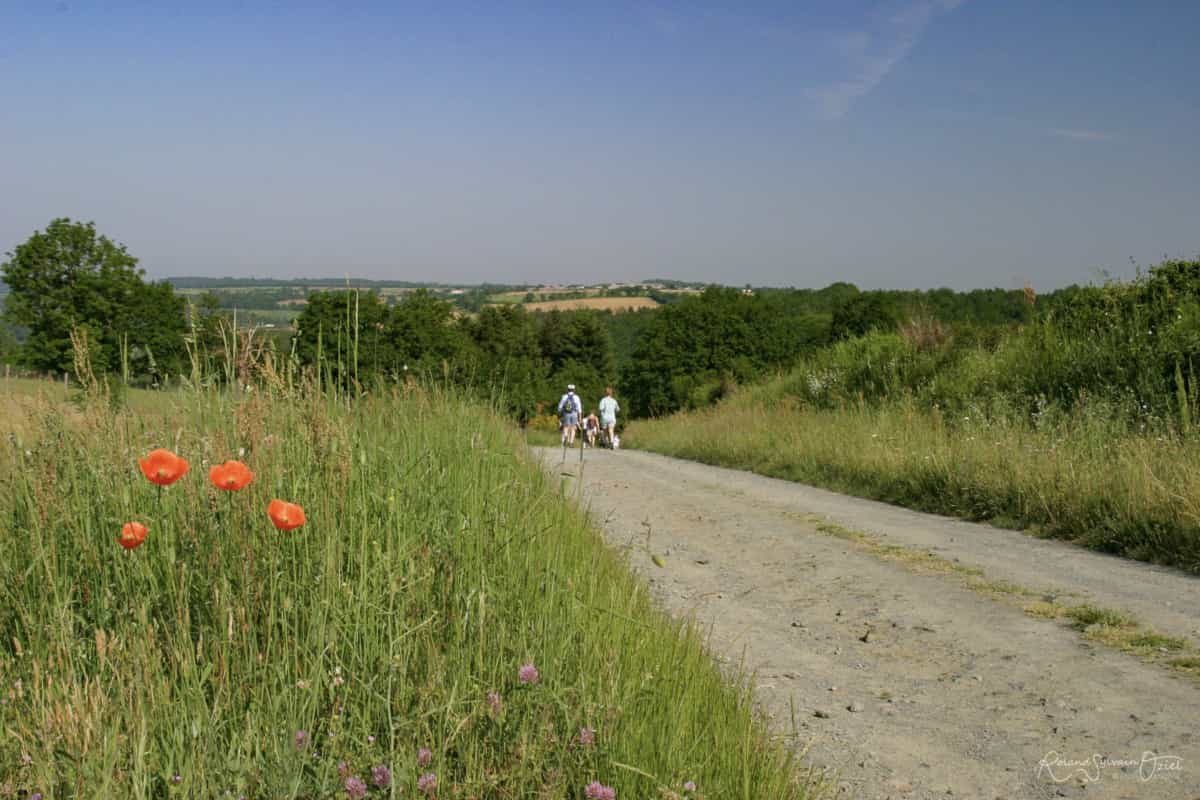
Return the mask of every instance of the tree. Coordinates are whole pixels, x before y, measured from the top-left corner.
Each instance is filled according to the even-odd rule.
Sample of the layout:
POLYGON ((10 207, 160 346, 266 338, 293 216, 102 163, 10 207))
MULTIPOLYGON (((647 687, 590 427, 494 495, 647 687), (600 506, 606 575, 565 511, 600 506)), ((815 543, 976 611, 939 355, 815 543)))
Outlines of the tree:
POLYGON ((463 366, 458 361, 468 342, 464 333, 456 323, 453 305, 430 295, 424 288, 405 294, 403 300, 392 310, 386 328, 386 334, 398 360, 413 373, 441 372, 443 361, 452 368, 463 366))
POLYGON ((121 245, 96 232, 95 224, 75 222, 59 217, 6 255, 10 257, 0 268, 11 293, 6 298, 4 319, 29 331, 20 351, 20 362, 36 370, 63 371, 71 368, 73 359, 70 335, 73 328, 87 328, 92 332, 94 347, 92 357, 94 365, 105 370, 118 370, 123 352, 139 361, 142 368, 165 372, 178 368, 183 353, 184 305, 166 283, 146 284, 136 259, 121 245))
POLYGON ((519 305, 505 304, 484 307, 474 320, 468 319, 463 323, 473 343, 474 354, 477 360, 475 381, 479 388, 488 390, 494 403, 519 422, 523 424, 537 412, 539 401, 544 401, 548 393, 547 365, 541 354, 536 318, 519 305))
POLYGON ((389 310, 376 292, 369 290, 341 290, 337 291, 315 291, 310 294, 304 309, 295 322, 297 355, 302 363, 316 366, 319 371, 342 381, 354 376, 362 380, 399 368, 394 351, 384 332, 390 318, 389 310))
POLYGON ((847 339, 863 335, 872 330, 894 330, 896 323, 895 315, 888 307, 883 295, 877 292, 870 292, 857 295, 834 311, 831 326, 831 337, 836 340, 847 339))
POLYGON ((19 346, 13 333, 4 325, 0 325, 0 364, 6 364, 15 363, 19 350, 19 346))

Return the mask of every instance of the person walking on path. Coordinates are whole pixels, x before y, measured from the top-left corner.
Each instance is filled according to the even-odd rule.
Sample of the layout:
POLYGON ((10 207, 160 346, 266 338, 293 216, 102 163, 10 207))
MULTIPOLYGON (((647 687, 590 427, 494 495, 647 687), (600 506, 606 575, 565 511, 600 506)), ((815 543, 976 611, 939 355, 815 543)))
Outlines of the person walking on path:
POLYGON ((617 417, 620 408, 613 394, 613 390, 610 385, 606 390, 606 396, 600 400, 599 407, 601 425, 604 431, 605 439, 610 447, 613 447, 617 417))
POLYGON ((585 437, 585 447, 595 448, 600 430, 600 423, 595 411, 593 409, 584 420, 583 426, 583 430, 585 437))
POLYGON ((576 393, 574 384, 568 384, 567 390, 558 403, 557 410, 560 415, 560 421, 564 444, 569 447, 573 444, 576 431, 579 424, 582 411, 582 402, 576 393))

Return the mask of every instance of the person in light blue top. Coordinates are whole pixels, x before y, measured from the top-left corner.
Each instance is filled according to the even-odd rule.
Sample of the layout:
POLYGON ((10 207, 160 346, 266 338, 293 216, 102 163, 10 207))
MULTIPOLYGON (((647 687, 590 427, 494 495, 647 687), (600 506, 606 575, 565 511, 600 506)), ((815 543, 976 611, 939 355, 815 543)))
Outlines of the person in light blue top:
POLYGON ((557 410, 560 416, 560 427, 564 444, 568 446, 572 446, 582 412, 582 402, 576 393, 574 384, 568 384, 567 390, 558 403, 557 410))
POLYGON ((613 394, 612 386, 606 388, 606 396, 600 400, 599 406, 601 426, 604 432, 606 442, 611 448, 614 442, 617 413, 621 410, 613 394))

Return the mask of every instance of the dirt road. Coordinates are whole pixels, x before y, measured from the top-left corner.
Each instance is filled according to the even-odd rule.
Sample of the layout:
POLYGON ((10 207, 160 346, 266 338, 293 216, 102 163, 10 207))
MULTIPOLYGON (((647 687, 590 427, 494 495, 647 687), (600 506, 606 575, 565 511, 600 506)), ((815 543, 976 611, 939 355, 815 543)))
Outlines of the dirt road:
POLYGON ((564 464, 558 450, 539 450, 547 469, 563 478, 614 547, 625 548, 663 606, 675 615, 692 614, 711 631, 712 650, 728 663, 744 662, 758 676, 758 698, 782 735, 795 734, 795 745, 811 744, 810 761, 839 771, 840 798, 1153 798, 1200 799, 1200 686, 1168 670, 1088 640, 1061 621, 1030 616, 1019 605, 970 590, 953 574, 922 574, 818 528, 818 518, 874 535, 881 541, 981 569, 988 579, 1012 582, 1039 594, 1128 612, 1161 633, 1200 641, 1200 580, 1173 571, 1108 557, 1013 532, 912 512, 791 483, 638 452, 588 451, 582 469, 576 452, 564 464))

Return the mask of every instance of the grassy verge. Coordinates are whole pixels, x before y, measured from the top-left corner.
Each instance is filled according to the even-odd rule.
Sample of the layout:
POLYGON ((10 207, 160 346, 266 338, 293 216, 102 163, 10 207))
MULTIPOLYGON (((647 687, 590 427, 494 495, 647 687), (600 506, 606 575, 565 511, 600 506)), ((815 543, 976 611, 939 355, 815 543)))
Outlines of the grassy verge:
POLYGON ((654 611, 645 591, 527 456, 519 435, 497 420, 480 426, 481 409, 417 392, 406 398, 376 397, 347 408, 310 393, 304 398, 176 396, 144 414, 65 405, 45 398, 7 403, 0 414, 0 683, 6 691, 0 709, 0 795, 64 797, 340 797, 375 796, 582 798, 593 780, 615 789, 618 797, 804 798, 812 794, 793 756, 768 741, 745 684, 731 685, 716 671, 696 631, 654 611), (139 473, 136 459, 156 447, 172 448, 191 462, 191 472, 161 491, 139 473), (240 455, 257 477, 240 492, 217 491, 207 480, 208 467, 240 455), (289 533, 274 529, 264 510, 273 497, 303 505, 308 522, 289 533), (143 546, 125 551, 115 541, 123 523, 136 520, 150 528, 143 546))
POLYGON ((840 410, 818 410, 784 398, 766 402, 749 393, 714 408, 631 424, 625 441, 629 445, 675 456, 813 484, 921 510, 1026 529, 1041 535, 1066 539, 1097 550, 1200 571, 1200 441, 1115 432, 1103 417, 1084 414, 1036 426, 999 416, 948 418, 910 403, 894 402, 879 407, 850 406, 840 410))

